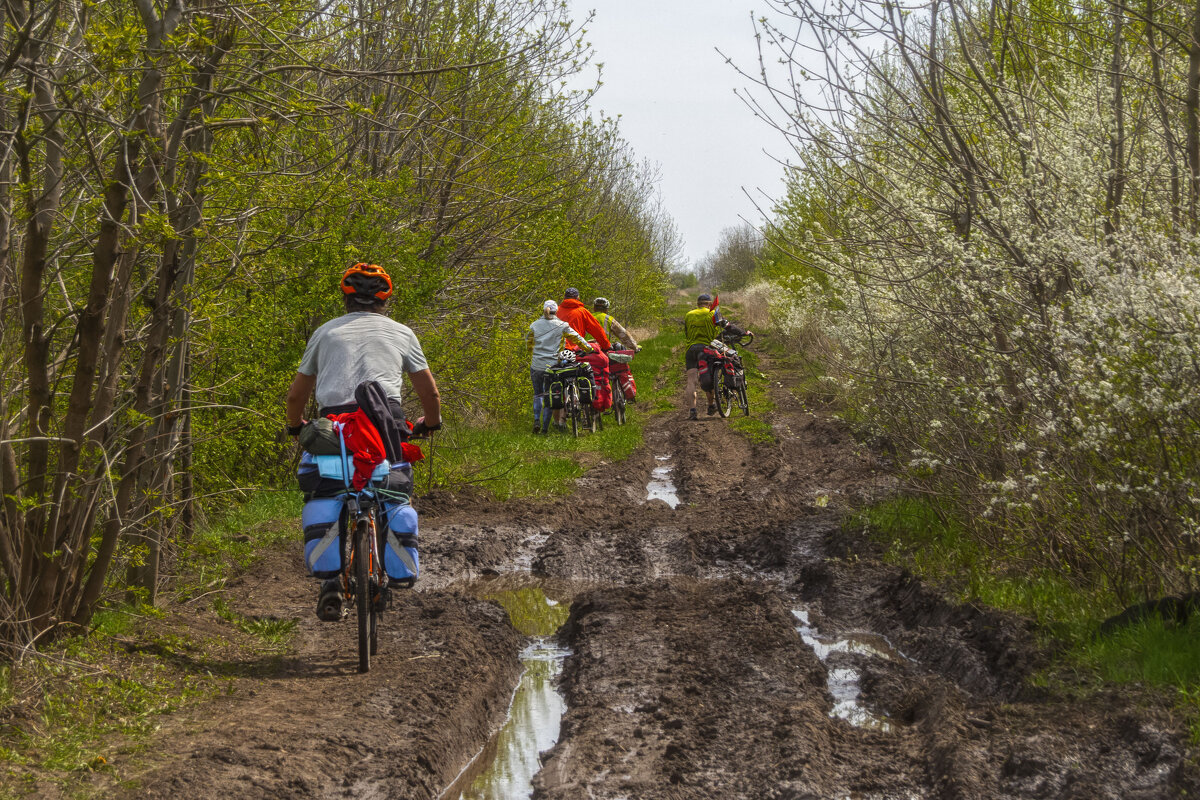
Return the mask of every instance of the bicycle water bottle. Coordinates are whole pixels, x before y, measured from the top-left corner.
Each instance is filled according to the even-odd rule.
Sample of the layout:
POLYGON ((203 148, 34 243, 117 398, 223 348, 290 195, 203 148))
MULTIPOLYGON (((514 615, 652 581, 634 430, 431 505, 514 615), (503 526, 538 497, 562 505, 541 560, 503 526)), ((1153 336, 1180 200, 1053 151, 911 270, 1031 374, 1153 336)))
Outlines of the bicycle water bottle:
POLYGON ((409 504, 390 504, 385 505, 387 523, 384 553, 384 568, 391 580, 416 579, 419 575, 419 563, 417 550, 418 520, 417 511, 409 504))
POLYGON ((338 523, 344 502, 340 497, 312 499, 305 504, 302 513, 302 524, 305 540, 305 563, 310 573, 316 578, 330 578, 335 576, 341 571, 341 555, 342 549, 338 523))

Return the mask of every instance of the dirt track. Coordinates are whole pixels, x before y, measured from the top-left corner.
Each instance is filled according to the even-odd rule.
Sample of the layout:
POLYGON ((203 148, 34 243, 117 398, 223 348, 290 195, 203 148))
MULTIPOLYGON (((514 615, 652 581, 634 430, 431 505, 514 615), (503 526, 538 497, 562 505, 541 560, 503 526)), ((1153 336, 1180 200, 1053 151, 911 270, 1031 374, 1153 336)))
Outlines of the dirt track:
POLYGON ((435 496, 421 504, 424 581, 384 618, 379 657, 366 677, 353 672, 352 624, 320 624, 313 615, 314 585, 301 574, 300 542, 243 578, 230 600, 241 613, 299 619, 294 649, 278 662, 228 663, 233 692, 167 721, 147 762, 115 765, 137 785, 109 786, 112 796, 197 798, 433 798, 442 793, 502 721, 518 675, 523 641, 498 605, 478 599, 493 576, 529 570, 554 598, 572 603, 560 640, 571 650, 560 685, 568 707, 558 745, 544 756, 534 797, 648 800, 654 798, 1143 798, 1198 796, 1200 781, 1168 708, 1152 698, 1107 693, 1081 702, 1028 687, 1024 678, 1044 661, 1026 622, 983 609, 947 605, 932 591, 870 558, 868 545, 841 527, 845 509, 889 490, 884 474, 835 422, 805 412, 783 386, 773 385, 775 444, 752 446, 717 418, 690 423, 671 413, 649 423, 645 447, 625 463, 599 465, 580 480, 575 497, 547 502, 494 505, 471 498, 435 496), (651 471, 670 464, 681 506, 644 500, 651 471), (829 692, 849 675, 862 693, 849 715, 829 692))

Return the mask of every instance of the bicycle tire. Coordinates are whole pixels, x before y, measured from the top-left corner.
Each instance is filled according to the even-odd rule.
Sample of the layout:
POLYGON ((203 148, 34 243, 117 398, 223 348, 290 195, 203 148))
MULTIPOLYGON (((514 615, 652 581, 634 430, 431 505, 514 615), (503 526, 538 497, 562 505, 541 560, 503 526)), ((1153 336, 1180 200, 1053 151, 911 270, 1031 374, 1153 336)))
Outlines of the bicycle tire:
POLYGON ((370 567, 370 581, 375 588, 375 596, 371 597, 368 638, 370 656, 376 656, 378 648, 378 624, 381 613, 383 599, 382 595, 383 579, 380 568, 381 564, 379 553, 380 548, 377 525, 373 522, 370 529, 370 540, 374 546, 371 553, 370 567))
POLYGON ((610 387, 613 394, 613 409, 614 421, 619 425, 624 425, 626 421, 626 400, 618 377, 614 376, 610 379, 610 387))
POLYGON ((743 412, 744 416, 749 416, 750 414, 747 392, 745 386, 739 386, 736 391, 737 393, 738 402, 743 412))
POLYGON ((726 386, 725 388, 723 369, 714 376, 713 396, 717 415, 724 418, 729 416, 731 410, 730 405, 730 400, 726 386))
POLYGON ((571 419, 571 429, 573 437, 578 437, 578 432, 580 412, 580 403, 578 393, 578 387, 572 382, 565 392, 567 400, 566 404, 568 413, 571 419))
POLYGON ((356 524, 352 555, 356 585, 355 590, 355 601, 357 612, 358 654, 359 658, 358 671, 363 674, 369 671, 371 654, 369 638, 371 607, 368 564, 370 547, 367 539, 369 532, 367 519, 359 519, 356 524))

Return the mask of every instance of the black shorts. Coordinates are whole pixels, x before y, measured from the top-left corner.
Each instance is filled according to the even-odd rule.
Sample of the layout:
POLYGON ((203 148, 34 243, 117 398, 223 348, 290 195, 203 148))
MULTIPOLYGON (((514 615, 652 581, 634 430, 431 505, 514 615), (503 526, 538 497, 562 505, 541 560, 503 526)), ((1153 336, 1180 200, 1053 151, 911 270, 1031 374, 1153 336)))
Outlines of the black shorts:
POLYGON ((707 345, 703 344, 693 344, 687 349, 685 357, 685 369, 698 369, 700 358, 707 345))

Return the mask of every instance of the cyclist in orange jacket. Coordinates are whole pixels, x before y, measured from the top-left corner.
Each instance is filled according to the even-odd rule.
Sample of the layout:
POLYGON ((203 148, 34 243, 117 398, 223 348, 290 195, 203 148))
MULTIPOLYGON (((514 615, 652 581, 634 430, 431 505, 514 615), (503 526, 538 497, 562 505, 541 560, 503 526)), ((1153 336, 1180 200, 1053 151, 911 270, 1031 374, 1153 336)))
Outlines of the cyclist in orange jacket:
MULTIPOLYGON (((564 300, 559 304, 557 314, 558 318, 568 323, 576 332, 585 337, 591 336, 596 342, 601 352, 611 349, 611 342, 604 328, 580 300, 579 290, 575 288, 568 288, 564 294, 564 300)), ((572 349, 577 349, 569 341, 566 345, 572 349)))

